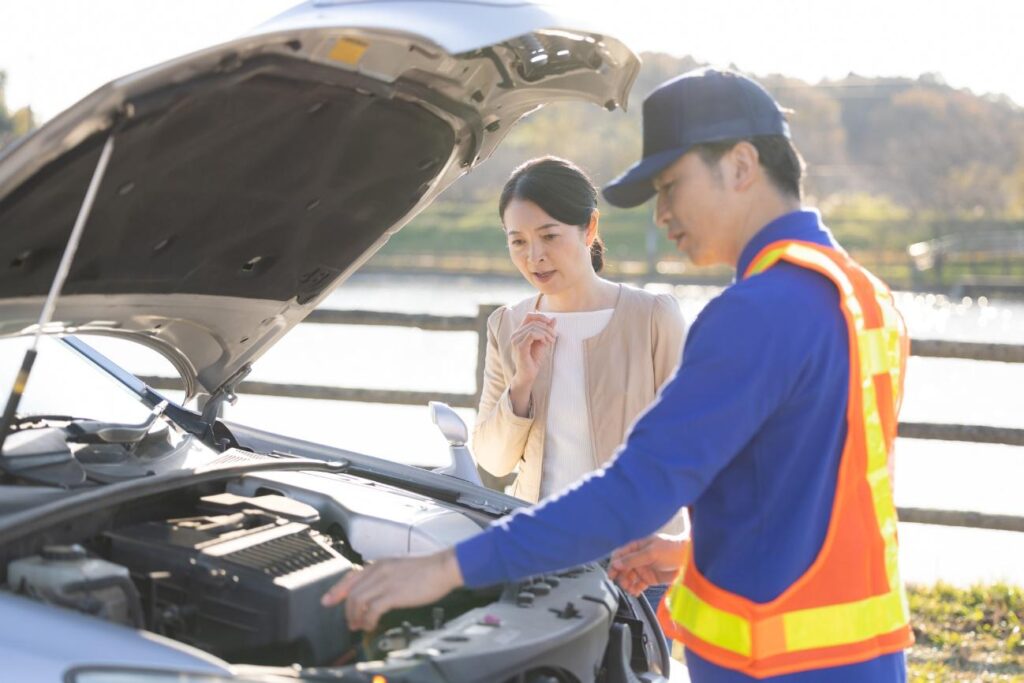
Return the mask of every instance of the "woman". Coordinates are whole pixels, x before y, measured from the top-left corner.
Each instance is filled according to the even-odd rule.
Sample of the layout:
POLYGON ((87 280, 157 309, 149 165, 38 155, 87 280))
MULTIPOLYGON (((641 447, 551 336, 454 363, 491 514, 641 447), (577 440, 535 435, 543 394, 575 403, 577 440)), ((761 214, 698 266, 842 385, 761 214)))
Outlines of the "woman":
MULTIPOLYGON (((527 162, 513 172, 500 197, 499 212, 513 263, 537 292, 522 302, 496 310, 489 318, 484 383, 472 443, 477 462, 492 475, 504 476, 520 468, 512 494, 532 503, 564 488, 607 461, 621 444, 632 422, 648 405, 679 362, 685 327, 676 301, 670 295, 656 295, 601 278, 604 248, 598 234, 597 190, 582 170, 564 159, 545 157, 527 162)), ((680 521, 665 530, 681 531, 680 521)))

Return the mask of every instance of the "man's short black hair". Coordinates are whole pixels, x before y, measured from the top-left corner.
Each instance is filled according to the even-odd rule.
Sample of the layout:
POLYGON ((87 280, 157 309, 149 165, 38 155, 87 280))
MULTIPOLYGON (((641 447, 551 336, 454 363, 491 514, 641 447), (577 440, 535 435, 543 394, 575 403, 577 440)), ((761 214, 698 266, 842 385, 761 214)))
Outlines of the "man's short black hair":
POLYGON ((804 161, 790 139, 782 135, 770 135, 768 136, 757 136, 747 139, 732 139, 698 144, 693 147, 707 166, 714 166, 730 150, 741 141, 747 141, 757 149, 761 166, 765 169, 773 184, 783 193, 802 201, 802 180, 805 167, 804 161))

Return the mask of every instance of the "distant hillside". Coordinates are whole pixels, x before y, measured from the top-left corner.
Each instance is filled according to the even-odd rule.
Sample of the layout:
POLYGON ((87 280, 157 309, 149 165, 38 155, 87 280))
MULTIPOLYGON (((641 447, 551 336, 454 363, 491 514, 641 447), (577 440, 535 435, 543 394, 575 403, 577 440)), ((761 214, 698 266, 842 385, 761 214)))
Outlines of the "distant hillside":
MULTIPOLYGON (((968 251, 925 273, 918 272, 907 255, 908 244, 943 236, 992 234, 1024 230, 1024 111, 1007 99, 980 97, 948 87, 937 77, 878 79, 851 75, 841 80, 810 84, 780 75, 754 74, 788 110, 794 137, 808 164, 807 203, 819 207, 839 240, 878 274, 903 287, 952 288, 973 278, 1023 281, 1024 261, 1022 255, 968 251)), ((558 103, 519 123, 491 159, 459 182, 392 240, 373 261, 385 267, 407 268, 422 261, 444 269, 509 267, 496 209, 498 193, 511 170, 522 161, 544 154, 562 155, 582 165, 602 185, 638 159, 641 148, 640 103, 656 85, 699 65, 694 59, 646 52, 643 66, 631 95, 629 112, 608 112, 589 104, 558 103), (471 265, 478 256, 489 259, 485 265, 471 265)), ((653 229, 649 206, 623 211, 602 204, 601 232, 608 247, 609 266, 635 268, 637 263, 702 272, 680 264, 671 244, 653 229)))
MULTIPOLYGON (((754 74, 788 110, 795 140, 808 163, 807 202, 820 208, 841 242, 885 278, 916 286, 924 276, 912 266, 906 252, 909 244, 938 237, 978 235, 1024 231, 1024 110, 1005 98, 981 97, 945 85, 938 76, 886 79, 849 76, 840 80, 810 84, 781 75, 754 74)), ((499 191, 513 167, 530 158, 550 153, 570 158, 589 170, 597 184, 604 184, 639 158, 641 147, 641 101, 660 83, 700 65, 692 58, 646 53, 626 112, 609 112, 588 103, 555 103, 519 123, 491 159, 459 182, 386 245, 373 262, 403 268, 425 259, 450 259, 452 269, 466 268, 467 259, 486 258, 486 269, 509 266, 496 208, 499 191)), ((652 226, 649 206, 625 211, 602 205, 601 232, 609 249, 609 267, 655 267, 655 260, 678 262, 669 243, 652 226)), ((996 277, 1019 282, 1024 275, 1024 259, 1017 253, 967 251, 925 275, 935 288, 955 284, 973 277, 996 277)), ((3 96, 3 74, 0 70, 0 148, 36 127, 30 108, 8 113, 3 96)))
MULTIPOLYGON (((790 117, 795 140, 808 162, 807 191, 820 206, 841 203, 850 197, 872 197, 893 208, 924 215, 958 218, 1024 218, 1024 111, 1007 99, 981 97, 946 86, 939 77, 884 79, 849 76, 841 80, 810 84, 780 75, 752 74, 768 87, 782 105, 794 111, 790 117)), ((643 53, 643 65, 631 95, 629 112, 607 112, 590 104, 562 103, 551 105, 520 123, 490 160, 459 183, 446 195, 449 200, 492 202, 512 167, 529 158, 547 153, 569 157, 589 170, 598 183, 605 182, 638 158, 641 146, 640 103, 657 84, 700 65, 691 57, 678 58, 659 53, 643 53)), ((0 148, 36 126, 30 108, 8 113, 3 98, 4 73, 0 70, 0 148)))
MULTIPOLYGON (((910 211, 960 217, 1024 217, 1024 111, 1007 99, 986 98, 953 89, 932 75, 914 79, 876 79, 851 75, 841 80, 809 84, 785 76, 754 74, 789 109, 794 139, 808 162, 807 192, 820 203, 841 196, 863 194, 877 196, 910 211)), ((523 160, 546 153, 569 157, 586 167, 598 182, 605 182, 638 157, 641 148, 640 103, 656 85, 699 64, 689 57, 678 58, 658 53, 644 53, 643 67, 631 96, 629 113, 609 113, 591 105, 561 103, 548 107, 519 124, 496 154, 475 173, 459 182, 449 196, 458 200, 494 198, 509 170, 523 160)))

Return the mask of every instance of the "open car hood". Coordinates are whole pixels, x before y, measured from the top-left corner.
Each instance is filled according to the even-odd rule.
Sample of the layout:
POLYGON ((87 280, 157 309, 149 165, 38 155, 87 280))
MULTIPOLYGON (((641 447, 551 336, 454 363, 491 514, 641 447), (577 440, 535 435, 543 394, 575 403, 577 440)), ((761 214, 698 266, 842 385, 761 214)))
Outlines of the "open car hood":
POLYGON ((300 5, 243 38, 132 74, 102 87, 0 155, 0 336, 32 332, 106 140, 112 136, 114 148, 48 333, 102 333, 132 339, 163 353, 181 373, 188 395, 215 392, 249 366, 444 189, 490 153, 519 117, 558 99, 583 99, 611 109, 623 106, 640 65, 636 56, 616 39, 585 29, 553 10, 516 2, 314 2, 300 5))

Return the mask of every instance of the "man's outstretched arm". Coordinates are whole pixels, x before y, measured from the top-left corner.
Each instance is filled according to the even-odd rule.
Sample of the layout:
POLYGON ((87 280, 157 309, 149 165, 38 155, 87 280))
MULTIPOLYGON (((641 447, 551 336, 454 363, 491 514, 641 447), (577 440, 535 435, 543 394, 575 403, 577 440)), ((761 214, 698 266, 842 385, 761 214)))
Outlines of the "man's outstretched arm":
POLYGON ((495 522, 489 529, 447 551, 424 557, 382 561, 363 571, 350 574, 324 598, 327 605, 349 599, 345 609, 353 628, 370 628, 386 609, 430 603, 457 586, 481 587, 574 566, 603 557, 627 543, 655 532, 683 506, 695 500, 720 470, 741 450, 790 388, 791 368, 763 361, 787 343, 786 335, 766 318, 761 306, 744 298, 724 296, 709 305, 693 327, 682 366, 648 410, 637 420, 623 448, 607 465, 556 496, 495 522))

